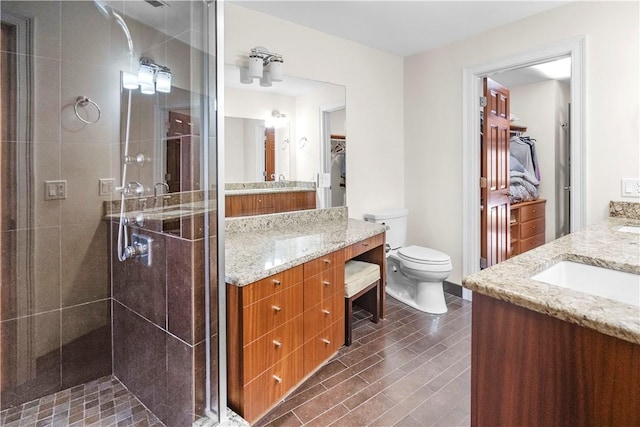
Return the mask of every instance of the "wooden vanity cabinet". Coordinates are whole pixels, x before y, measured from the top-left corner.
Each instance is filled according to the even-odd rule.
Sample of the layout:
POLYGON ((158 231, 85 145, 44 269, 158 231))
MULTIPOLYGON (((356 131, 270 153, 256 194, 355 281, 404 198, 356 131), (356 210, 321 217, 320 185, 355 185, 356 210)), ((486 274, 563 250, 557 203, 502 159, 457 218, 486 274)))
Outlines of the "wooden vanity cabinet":
POLYGON ((238 194, 225 196, 225 217, 231 217, 257 215, 286 212, 299 210, 316 209, 316 190, 311 191, 289 191, 253 194, 238 194))
POLYGON ((545 199, 537 199, 539 200, 518 203, 510 205, 511 215, 511 219, 510 224, 511 230, 511 241, 510 256, 514 256, 525 252, 541 245, 545 244, 545 199))
POLYGON ((304 264, 304 325, 303 329, 304 341, 304 372, 307 376, 339 349, 344 343, 344 250, 339 250, 304 264))
POLYGON ((243 287, 227 284, 228 394, 229 406, 249 422, 254 422, 270 409, 307 376, 320 366, 344 344, 344 251, 342 249, 243 287))
POLYGON ((253 421, 268 410, 289 390, 303 378, 303 355, 302 351, 303 319, 303 266, 298 266, 243 287, 227 285, 227 304, 228 372, 228 396, 231 407, 249 421, 253 421))
POLYGON ((225 196, 225 216, 228 217, 266 214, 275 212, 274 207, 275 199, 274 194, 265 194, 250 194, 225 196))

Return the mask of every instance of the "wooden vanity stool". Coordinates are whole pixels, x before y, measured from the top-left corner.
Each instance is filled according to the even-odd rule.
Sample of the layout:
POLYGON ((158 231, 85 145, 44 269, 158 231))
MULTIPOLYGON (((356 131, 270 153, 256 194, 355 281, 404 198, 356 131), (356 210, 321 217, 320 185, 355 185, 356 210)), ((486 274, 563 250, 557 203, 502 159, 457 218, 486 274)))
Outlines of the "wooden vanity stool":
POLYGON ((379 305, 380 265, 355 260, 351 260, 345 263, 345 346, 351 345, 352 339, 352 325, 353 303, 357 300, 357 305, 372 314, 371 320, 377 324, 380 316, 379 305))

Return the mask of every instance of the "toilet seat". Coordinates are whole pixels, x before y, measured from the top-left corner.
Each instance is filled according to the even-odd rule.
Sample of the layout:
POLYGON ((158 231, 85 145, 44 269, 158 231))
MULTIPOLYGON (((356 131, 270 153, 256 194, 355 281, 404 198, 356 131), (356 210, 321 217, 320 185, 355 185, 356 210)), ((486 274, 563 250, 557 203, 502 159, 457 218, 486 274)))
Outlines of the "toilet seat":
POLYGON ((412 263, 430 265, 439 266, 451 264, 451 260, 448 255, 434 249, 413 245, 398 249, 398 257, 404 261, 407 261, 412 263))

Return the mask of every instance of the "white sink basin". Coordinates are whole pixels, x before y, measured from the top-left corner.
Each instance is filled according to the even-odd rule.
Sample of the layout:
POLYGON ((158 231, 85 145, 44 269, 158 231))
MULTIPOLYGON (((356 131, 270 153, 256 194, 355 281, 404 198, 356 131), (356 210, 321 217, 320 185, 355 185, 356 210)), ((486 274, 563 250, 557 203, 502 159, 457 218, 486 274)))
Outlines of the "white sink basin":
POLYGON ((640 226, 621 226, 617 231, 633 233, 638 234, 640 234, 640 226))
POLYGON ((613 270, 569 261, 560 261, 530 278, 534 280, 614 300, 640 307, 640 275, 613 270))

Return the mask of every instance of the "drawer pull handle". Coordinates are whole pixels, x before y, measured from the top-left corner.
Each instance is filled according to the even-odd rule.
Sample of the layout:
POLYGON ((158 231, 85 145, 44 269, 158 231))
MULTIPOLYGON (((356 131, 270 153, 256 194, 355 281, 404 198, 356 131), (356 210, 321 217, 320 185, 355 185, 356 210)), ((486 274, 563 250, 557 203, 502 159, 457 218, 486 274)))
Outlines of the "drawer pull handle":
POLYGON ((281 285, 281 281, 279 280, 274 279, 273 281, 274 285, 278 286, 281 285))
POLYGON ((321 312, 328 316, 329 315, 332 313, 328 310, 324 309, 320 311, 323 311, 321 312))
POLYGON ((330 286, 331 284, 331 282, 329 281, 323 281, 322 283, 326 286, 330 286))
POLYGON ((322 342, 326 345, 327 345, 331 344, 330 340, 324 339, 323 337, 322 342))
POLYGON ((367 247, 369 246, 369 243, 362 243, 362 246, 367 247))
POLYGON ((276 313, 281 311, 281 307, 274 305, 272 305, 273 310, 276 312, 276 313))
POLYGON ((281 383, 282 382, 282 378, 276 375, 273 375, 273 379, 278 383, 281 383))
POLYGON ((282 347, 282 343, 276 340, 274 340, 272 341, 275 346, 275 347, 280 348, 282 347))
POLYGON ((331 262, 331 260, 329 259, 325 259, 323 260, 325 264, 330 264, 331 262))

